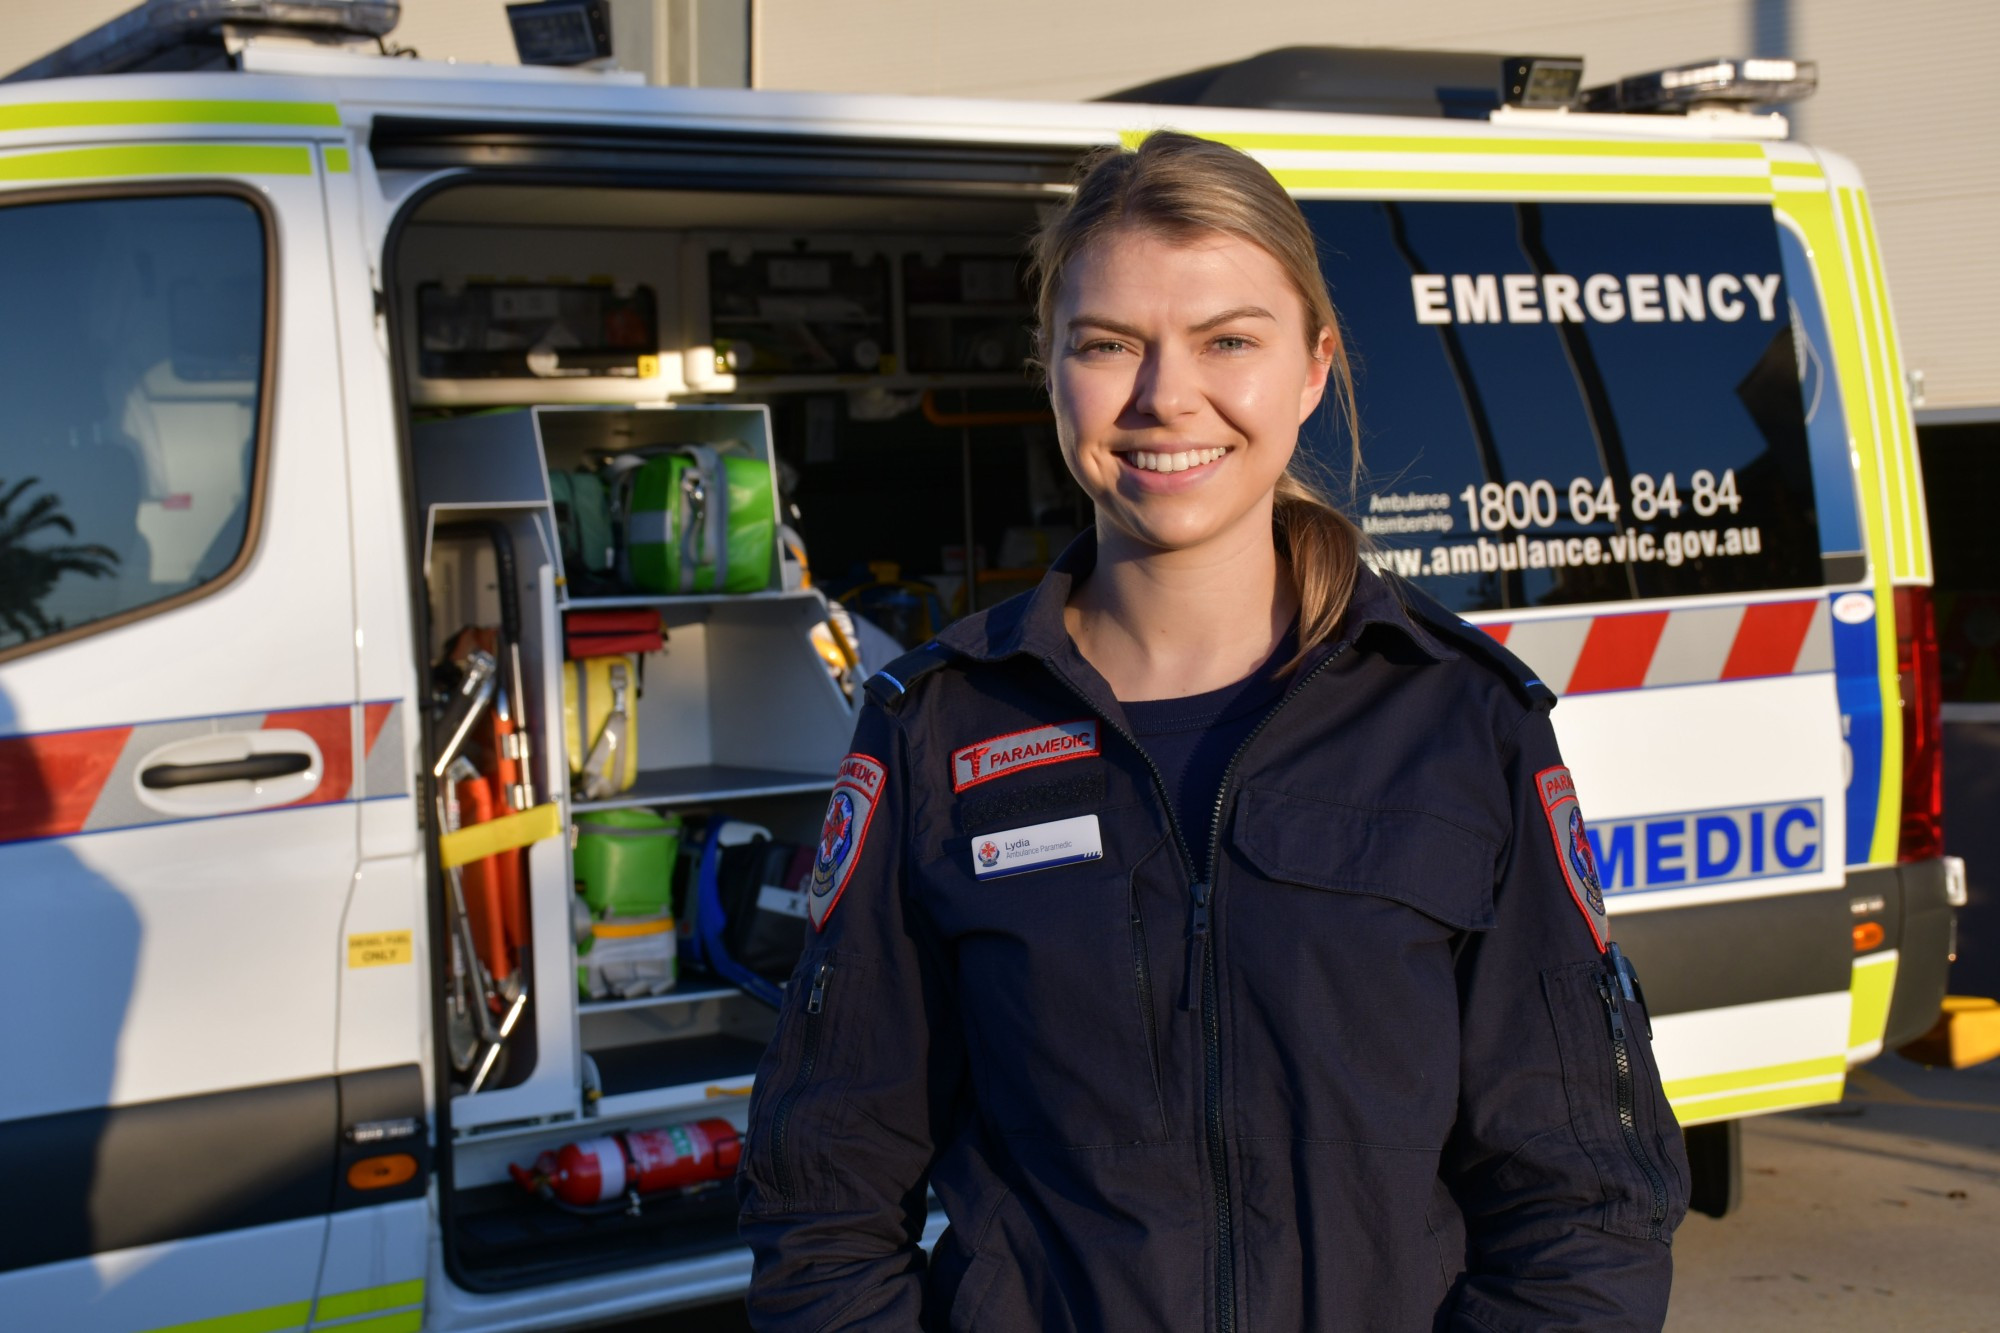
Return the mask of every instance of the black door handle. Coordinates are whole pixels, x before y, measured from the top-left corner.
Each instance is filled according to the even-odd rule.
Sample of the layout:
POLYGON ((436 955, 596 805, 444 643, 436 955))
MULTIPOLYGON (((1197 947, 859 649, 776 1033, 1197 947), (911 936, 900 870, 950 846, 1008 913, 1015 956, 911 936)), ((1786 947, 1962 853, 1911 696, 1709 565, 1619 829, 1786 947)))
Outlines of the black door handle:
POLYGON ((223 782, 275 778, 308 771, 312 766, 312 756, 298 752, 274 752, 258 754, 239 760, 184 764, 161 764, 143 770, 140 775, 141 784, 148 789, 157 790, 223 782))

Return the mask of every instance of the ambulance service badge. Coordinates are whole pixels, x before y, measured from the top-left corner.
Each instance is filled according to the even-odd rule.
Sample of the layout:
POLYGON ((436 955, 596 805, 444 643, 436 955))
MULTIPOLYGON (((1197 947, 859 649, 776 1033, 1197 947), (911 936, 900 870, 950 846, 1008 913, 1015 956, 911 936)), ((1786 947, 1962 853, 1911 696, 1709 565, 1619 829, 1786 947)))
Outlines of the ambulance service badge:
POLYGON ((1604 951, 1608 937, 1606 911, 1595 851, 1589 839, 1571 775, 1566 766, 1545 769, 1535 775, 1537 794, 1548 820, 1558 864, 1571 897, 1582 914, 1600 953, 1604 951))
POLYGON ((808 912, 816 930, 824 929, 854 870, 885 785, 886 771, 881 762, 862 754, 851 754, 842 760, 822 825, 807 893, 808 912))

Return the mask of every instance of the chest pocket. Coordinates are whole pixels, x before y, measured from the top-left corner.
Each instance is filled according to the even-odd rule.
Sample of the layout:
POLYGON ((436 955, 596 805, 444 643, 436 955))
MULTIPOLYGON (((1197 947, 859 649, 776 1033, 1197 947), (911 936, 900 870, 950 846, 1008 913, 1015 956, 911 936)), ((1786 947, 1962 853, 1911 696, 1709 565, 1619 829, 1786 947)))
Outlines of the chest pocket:
POLYGON ((1151 997, 1134 905, 1142 878, 1181 883, 1169 842, 1144 819, 1108 812, 1102 823, 1104 854, 1100 859, 982 880, 971 872, 973 852, 967 840, 947 841, 943 855, 921 868, 927 911, 951 950, 972 1064, 974 1091, 985 1119, 1001 1134, 1079 1147, 1133 1142, 1164 1135, 1151 997))
POLYGON ((1237 849, 1266 879, 1303 887, 1384 899, 1408 906, 1456 931, 1485 930, 1495 925, 1492 889, 1499 844, 1449 820, 1422 811, 1370 809, 1249 787, 1239 798, 1233 838, 1237 849))

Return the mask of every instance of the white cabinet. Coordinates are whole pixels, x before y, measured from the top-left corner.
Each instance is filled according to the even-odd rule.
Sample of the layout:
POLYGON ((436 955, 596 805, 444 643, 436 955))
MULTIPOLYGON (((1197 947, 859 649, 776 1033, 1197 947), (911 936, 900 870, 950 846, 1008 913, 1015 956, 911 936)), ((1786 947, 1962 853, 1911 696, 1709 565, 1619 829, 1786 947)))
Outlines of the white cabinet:
MULTIPOLYGON (((495 621, 497 569, 480 545, 447 539, 440 529, 469 520, 498 521, 512 535, 523 604, 523 658, 532 696, 527 704, 544 798, 559 801, 566 831, 576 815, 610 808, 648 806, 690 815, 719 812, 753 820, 792 842, 815 838, 822 800, 853 729, 853 707, 810 641, 827 608, 817 591, 782 588, 782 561, 773 559, 771 587, 740 594, 568 596, 547 473, 582 466, 593 456, 699 443, 754 457, 773 468, 768 411, 761 406, 658 408, 536 407, 417 424, 414 454, 435 652, 458 625, 495 621), (562 619, 568 610, 657 606, 668 632, 665 652, 646 655, 635 716, 640 774, 634 787, 594 802, 572 800, 561 736, 562 619)), ((532 848, 533 1069, 524 1080, 454 1099, 455 1185, 462 1189, 504 1181, 506 1166, 587 1121, 608 1126, 722 1115, 738 1125, 772 1015, 740 992, 684 968, 678 988, 663 996, 603 1002, 579 1001, 570 914, 571 872, 567 838, 532 848)))

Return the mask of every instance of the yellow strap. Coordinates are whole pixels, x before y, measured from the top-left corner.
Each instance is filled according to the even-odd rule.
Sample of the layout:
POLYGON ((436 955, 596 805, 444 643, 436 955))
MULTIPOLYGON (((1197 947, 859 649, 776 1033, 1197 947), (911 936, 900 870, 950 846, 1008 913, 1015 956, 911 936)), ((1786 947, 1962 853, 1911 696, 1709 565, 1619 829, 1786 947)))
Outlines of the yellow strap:
POLYGON ((559 808, 555 803, 545 803, 525 811, 505 816, 440 836, 440 855, 445 868, 457 867, 501 853, 518 849, 560 834, 562 827, 559 808))
POLYGON ((675 922, 670 916, 652 920, 613 922, 598 922, 592 924, 592 934, 598 938, 630 938, 667 933, 675 929, 675 922))

